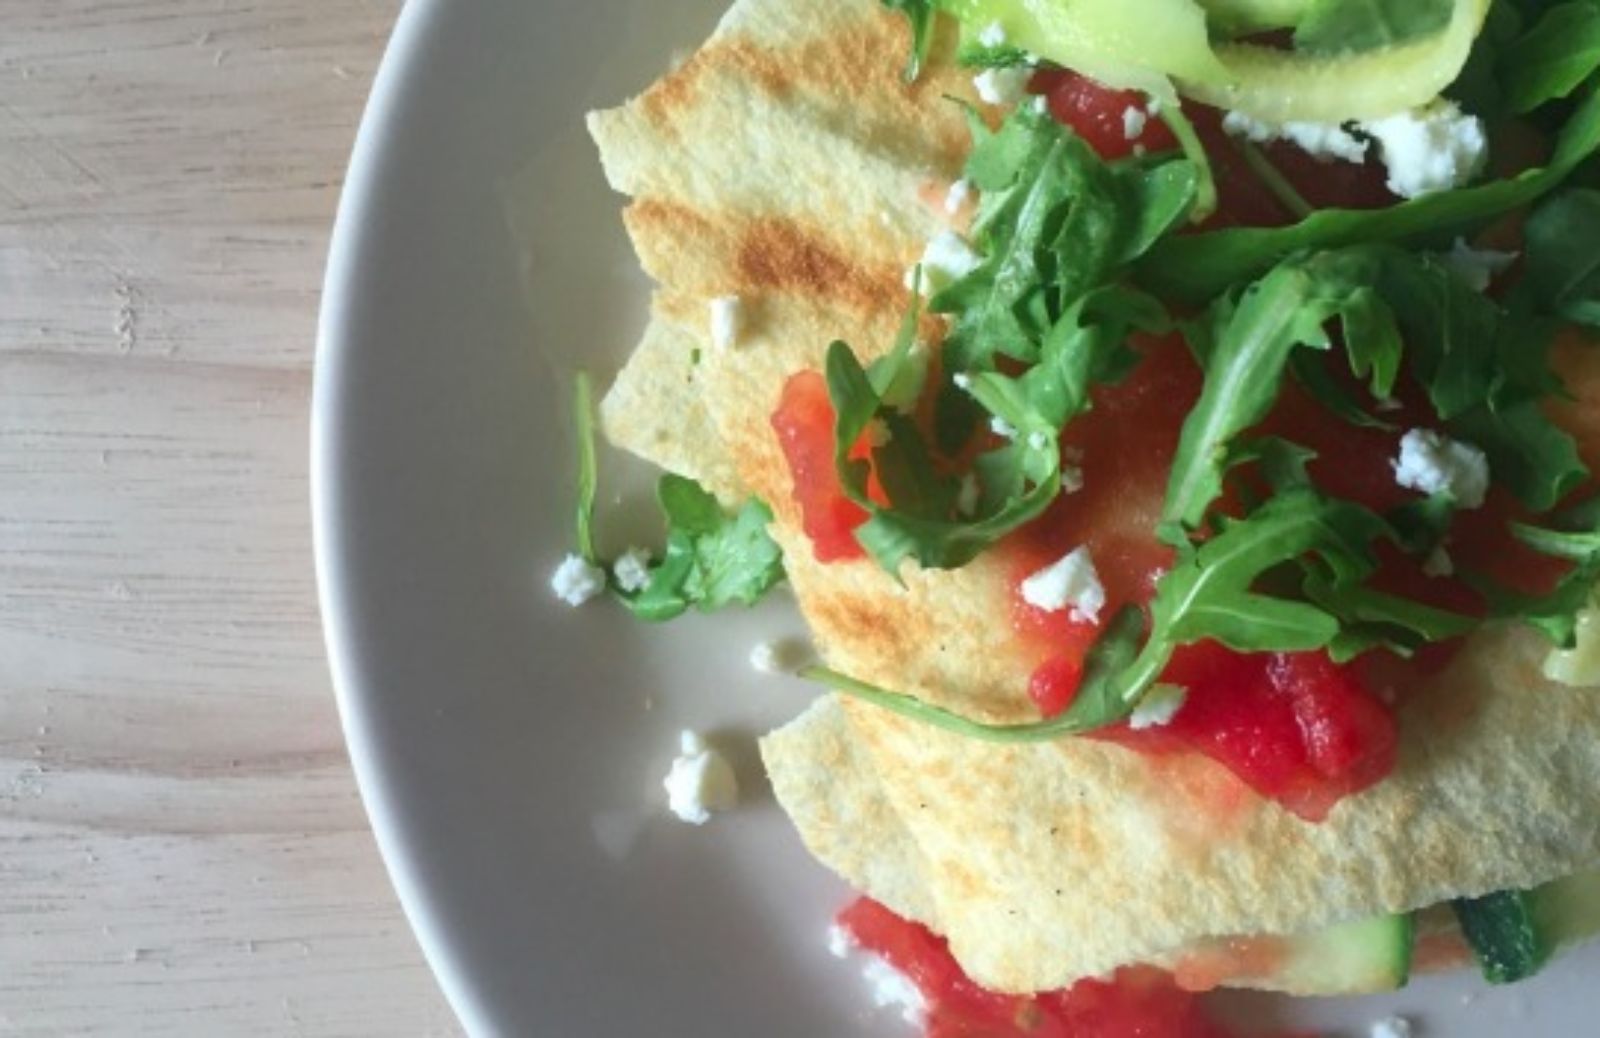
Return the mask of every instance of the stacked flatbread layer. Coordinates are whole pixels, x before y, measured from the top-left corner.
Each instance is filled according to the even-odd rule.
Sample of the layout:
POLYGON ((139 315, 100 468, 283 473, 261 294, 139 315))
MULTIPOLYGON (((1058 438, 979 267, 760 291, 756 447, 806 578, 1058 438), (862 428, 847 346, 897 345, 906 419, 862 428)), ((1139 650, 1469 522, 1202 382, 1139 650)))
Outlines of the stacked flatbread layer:
MULTIPOLYGON (((1539 675, 1544 646, 1524 631, 1496 627, 1478 636, 1440 678, 1406 699, 1399 768, 1392 777, 1312 825, 1251 794, 1220 766, 1200 758, 1154 759, 1084 739, 1011 747, 969 741, 830 695, 762 744, 776 793, 813 854, 859 889, 948 936, 954 954, 979 983, 1010 993, 1053 988, 1136 961, 1159 961, 1202 937, 1305 932, 1338 922, 1547 881, 1600 862, 1600 694, 1550 684, 1539 675)), ((731 501, 753 492, 772 504, 792 586, 830 666, 982 719, 1015 721, 1035 716, 1025 694, 1031 663, 1013 642, 1006 575, 991 559, 951 572, 907 572, 904 588, 867 560, 822 566, 813 559, 770 420, 788 376, 820 365, 828 342, 842 337, 868 358, 888 347, 908 302, 903 275, 949 218, 941 204, 968 147, 963 115, 948 97, 973 98, 970 76, 944 66, 908 86, 900 77, 908 42, 902 21, 872 0, 740 0, 701 50, 631 103, 590 117, 611 185, 631 198, 624 217, 642 264, 658 285, 650 328, 601 409, 612 442, 705 483, 731 501), (714 344, 709 301, 730 295, 741 300, 734 342, 714 344)), ((1600 452, 1600 364, 1575 351, 1565 365, 1580 403, 1569 411, 1591 458, 1600 452)))

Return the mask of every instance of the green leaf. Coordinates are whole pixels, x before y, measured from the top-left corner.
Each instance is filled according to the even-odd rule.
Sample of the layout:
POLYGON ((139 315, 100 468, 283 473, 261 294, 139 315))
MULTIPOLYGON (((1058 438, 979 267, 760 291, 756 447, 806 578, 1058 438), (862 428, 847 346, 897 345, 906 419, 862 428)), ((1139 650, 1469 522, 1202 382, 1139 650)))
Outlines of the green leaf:
POLYGON ((1600 191, 1580 189, 1557 193, 1535 209, 1524 225, 1526 272, 1518 291, 1527 293, 1542 309, 1571 321, 1600 328, 1600 247, 1600 191))
POLYGON ((918 80, 931 45, 937 9, 934 0, 880 0, 886 8, 900 12, 906 19, 911 33, 911 48, 903 74, 905 81, 909 83, 918 80))
POLYGON ((800 676, 818 682, 896 714, 959 735, 995 743, 1017 743, 1042 742, 1088 731, 1116 722, 1129 714, 1134 706, 1109 692, 1115 677, 1124 670, 1136 652, 1143 617, 1135 607, 1121 609, 1087 655, 1082 682, 1071 706, 1062 715, 1043 721, 1018 724, 988 724, 924 702, 911 695, 890 691, 827 668, 814 666, 800 670, 800 676))
POLYGON ((1220 533, 1200 545, 1181 548, 1173 568, 1160 579, 1151 608, 1151 634, 1136 660, 1117 681, 1118 694, 1131 702, 1159 678, 1177 646, 1209 638, 1239 652, 1298 651, 1327 647, 1340 632, 1336 616, 1312 604, 1262 593, 1253 588, 1268 573, 1311 554, 1317 557, 1338 587, 1361 580, 1374 567, 1369 544, 1388 532, 1380 517, 1351 503, 1325 498, 1307 486, 1282 491, 1246 518, 1226 523, 1220 533))
POLYGON ((1225 298, 1216 305, 1216 332, 1205 363, 1205 381, 1201 396, 1184 423, 1169 479, 1162 519, 1170 534, 1175 526, 1196 529, 1220 492, 1233 439, 1263 420, 1279 396, 1283 372, 1292 352, 1303 345, 1326 350, 1330 343, 1324 324, 1347 308, 1354 292, 1370 282, 1376 270, 1370 255, 1356 252, 1329 253, 1284 263, 1245 291, 1237 304, 1225 298))
POLYGON ((1600 68, 1600 9, 1592 1, 1557 4, 1547 10, 1533 28, 1506 47, 1498 64, 1506 105, 1513 113, 1524 113, 1550 101, 1567 96, 1600 68))
POLYGON ((1302 251, 1387 242, 1403 242, 1460 231, 1531 203, 1551 191, 1600 146, 1600 96, 1590 90, 1563 127, 1549 165, 1508 178, 1458 190, 1439 192, 1376 210, 1323 209, 1296 224, 1281 228, 1236 228, 1162 238, 1136 266, 1139 283, 1162 298, 1199 305, 1208 302, 1229 287, 1258 276, 1289 255, 1302 251))
POLYGON ((1370 50, 1402 44, 1439 32, 1449 24, 1454 6, 1453 0, 1316 0, 1296 28, 1294 39, 1296 50, 1325 54, 1370 50))
POLYGON ((1455 613, 1363 586, 1339 583, 1309 567, 1303 586, 1309 600, 1338 619, 1341 630, 1332 650, 1335 659, 1342 661, 1370 648, 1382 645, 1405 655, 1427 643, 1465 636, 1481 624, 1479 618, 1455 613))
POLYGON ((658 500, 670 526, 663 560, 652 569, 649 583, 635 595, 618 594, 626 606, 640 618, 655 621, 672 619, 692 607, 708 612, 732 605, 752 605, 784 577, 780 550, 766 530, 773 517, 766 505, 753 497, 732 516, 724 511, 715 497, 691 479, 667 473, 658 484, 658 500))
POLYGON ((1547 511, 1586 480, 1589 474, 1572 437, 1549 421, 1536 401, 1526 400, 1506 406, 1484 405, 1458 417, 1447 425, 1451 434, 1482 449, 1487 457, 1493 477, 1536 512, 1547 511))

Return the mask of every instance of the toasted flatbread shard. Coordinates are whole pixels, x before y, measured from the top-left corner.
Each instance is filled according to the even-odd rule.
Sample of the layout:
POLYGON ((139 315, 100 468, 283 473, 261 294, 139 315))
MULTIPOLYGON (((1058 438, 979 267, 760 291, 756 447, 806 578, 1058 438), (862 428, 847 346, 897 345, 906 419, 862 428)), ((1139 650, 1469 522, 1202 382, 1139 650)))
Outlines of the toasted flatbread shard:
MULTIPOLYGON (((1556 878, 1600 859, 1600 693, 1553 686, 1538 675, 1544 645, 1525 631, 1495 627, 1474 640, 1446 673, 1403 704, 1401 765, 1393 777, 1312 825, 1253 795, 1224 769, 1201 758, 1156 760, 1087 739, 1006 748, 947 735, 845 699, 819 708, 764 743, 777 794, 814 853, 856 885, 946 933, 956 956, 977 981, 1005 992, 1051 989, 1217 935, 1301 932, 1345 920, 1556 878)), ((741 0, 703 51, 629 105, 590 118, 612 184, 633 197, 625 220, 645 268, 660 286, 656 313, 702 343, 704 404, 740 484, 772 503, 790 577, 823 654, 832 666, 981 718, 1011 721, 1033 716, 1025 691, 1033 663, 1011 637, 1009 576, 992 556, 955 572, 904 571, 904 586, 866 561, 820 566, 811 555, 770 419, 790 374, 820 365, 829 341, 842 337, 868 357, 888 347, 908 299, 901 277, 946 219, 937 200, 958 172, 965 136, 960 112, 941 95, 972 96, 967 77, 949 69, 911 88, 898 79, 907 43, 902 23, 872 0, 741 0), (725 350, 709 347, 708 300, 730 294, 743 300, 740 341, 725 350)), ((1600 363, 1589 351, 1565 358, 1580 399, 1593 401, 1600 363)))

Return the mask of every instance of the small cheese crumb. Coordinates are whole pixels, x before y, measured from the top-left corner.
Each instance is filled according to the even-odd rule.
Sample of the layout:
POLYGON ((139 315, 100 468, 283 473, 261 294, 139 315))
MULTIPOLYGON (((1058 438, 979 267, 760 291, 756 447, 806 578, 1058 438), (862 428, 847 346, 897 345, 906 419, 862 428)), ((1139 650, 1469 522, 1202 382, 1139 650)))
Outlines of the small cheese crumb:
POLYGON ((1028 436, 1027 442, 1030 449, 1037 451, 1045 451, 1050 445, 1051 441, 1051 437, 1047 434, 1041 431, 1032 431, 1028 436))
POLYGON ((1070 617, 1076 621, 1096 622, 1106 600, 1105 592, 1087 548, 1079 547, 1056 562, 1039 570, 1025 579, 1021 586, 1022 598, 1030 605, 1049 612, 1059 611, 1070 608, 1070 617))
POLYGON ((1441 256, 1442 261, 1460 276, 1474 291, 1483 292, 1489 288, 1494 278, 1511 267, 1518 257, 1518 253, 1475 249, 1469 246, 1463 238, 1457 236, 1450 252, 1441 256))
POLYGON ((880 957, 873 955, 868 958, 863 966, 863 975, 871 987, 871 997, 876 1007, 898 1009, 902 1018, 910 1025, 918 1027, 922 1025, 927 1007, 926 999, 919 988, 904 974, 880 957))
POLYGON ((1370 1031, 1371 1038, 1411 1038, 1413 1031, 1410 1021, 1402 1017, 1396 1016, 1392 1016, 1373 1022, 1370 1031))
POLYGON ((994 68, 986 69, 973 78, 974 86, 981 100, 990 105, 1002 106, 1015 104, 1025 96, 1027 84, 1034 71, 1024 65, 1010 68, 994 68))
POLYGON ((1124 136, 1126 140, 1133 141, 1142 136, 1146 128, 1149 116, 1145 110, 1136 106, 1130 106, 1123 112, 1122 119, 1124 136))
POLYGON ((965 179, 959 179, 953 182, 946 195, 944 202, 944 210, 951 215, 958 214, 971 196, 972 186, 970 182, 965 179))
POLYGON ((990 422, 991 431, 996 435, 1005 439, 1015 439, 1018 434, 1018 430, 999 416, 993 416, 990 422))
POLYGON ((737 780, 730 764, 696 732, 685 730, 680 735, 680 754, 672 763, 669 773, 662 782, 667 793, 669 810, 678 818, 690 824, 701 825, 710 819, 712 812, 730 810, 737 804, 738 794, 737 780))
POLYGON ((1399 456, 1393 463, 1396 481, 1400 486, 1427 494, 1446 493, 1462 508, 1475 509, 1482 506, 1488 489, 1490 474, 1486 455, 1475 446, 1454 440, 1431 430, 1412 429, 1403 436, 1399 456))
POLYGON ((554 571, 550 583, 555 594, 569 605, 575 607, 585 604, 603 592, 606 586, 605 571, 575 554, 569 554, 554 571))
POLYGON ((1292 142, 1317 159, 1324 161, 1341 160, 1360 164, 1365 158, 1369 145, 1338 123, 1289 122, 1278 124, 1265 122, 1239 112, 1228 112, 1223 118, 1223 129, 1228 134, 1244 138, 1258 144, 1281 140, 1292 142))
POLYGON ((956 500, 956 507, 959 514, 963 516, 970 516, 976 513, 980 498, 980 486, 974 473, 968 473, 962 479, 956 500))
MULTIPOLYGON (((921 279, 920 290, 922 294, 931 296, 981 265, 982 259, 961 236, 950 230, 943 230, 928 243, 921 261, 921 279)), ((905 283, 908 288, 916 286, 916 267, 906 273, 905 283)))
POLYGON ((791 674, 799 670, 811 656, 811 649, 799 642, 787 639, 762 642, 753 647, 749 656, 750 666, 762 673, 776 675, 791 674))
POLYGON ((1487 158, 1487 139, 1482 120, 1464 113, 1452 101, 1439 101, 1428 105, 1362 124, 1360 128, 1378 142, 1388 173, 1387 187, 1397 195, 1412 198, 1457 187, 1467 182, 1483 168, 1487 158))
POLYGON ((1432 578, 1451 577, 1455 572, 1452 558, 1442 544, 1434 547, 1422 564, 1422 571, 1425 576, 1432 578))
POLYGON ((972 379, 969 374, 962 372, 957 372, 952 377, 953 384, 964 391, 970 391, 972 386, 972 379))
POLYGON ((619 588, 626 592, 636 592, 641 590, 649 583, 651 555, 646 549, 635 547, 631 547, 612 564, 612 572, 619 588))
POLYGON ((982 46, 990 48, 997 48, 1005 45, 1008 37, 1004 27, 999 21, 988 23, 979 33, 977 39, 982 46))
POLYGON ((842 960, 848 958, 857 945, 854 938, 847 929, 837 924, 832 924, 827 931, 827 948, 832 956, 842 960))
POLYGON ((1152 686, 1142 698, 1129 717, 1129 728, 1139 730, 1167 725, 1187 701, 1187 689, 1182 686, 1161 683, 1152 686))
POLYGON ((1082 490, 1084 486, 1084 479, 1081 469, 1074 466, 1063 466, 1061 470, 1061 480, 1063 492, 1069 494, 1073 494, 1082 490))
POLYGON ((741 329, 742 307, 741 300, 736 296, 722 296, 711 299, 709 303, 712 346, 720 350, 728 350, 737 345, 741 329))

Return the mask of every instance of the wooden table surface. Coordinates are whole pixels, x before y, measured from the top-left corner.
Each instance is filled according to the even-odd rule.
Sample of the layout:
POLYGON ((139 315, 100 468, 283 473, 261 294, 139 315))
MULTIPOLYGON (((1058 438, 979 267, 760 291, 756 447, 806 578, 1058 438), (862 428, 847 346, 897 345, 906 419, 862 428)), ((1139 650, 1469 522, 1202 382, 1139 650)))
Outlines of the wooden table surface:
POLYGON ((0 7, 0 1035, 418 1035, 456 1032, 384 875, 345 757, 319 631, 310 548, 307 457, 314 328, 329 228, 355 126, 400 0, 7 0, 0 7))

